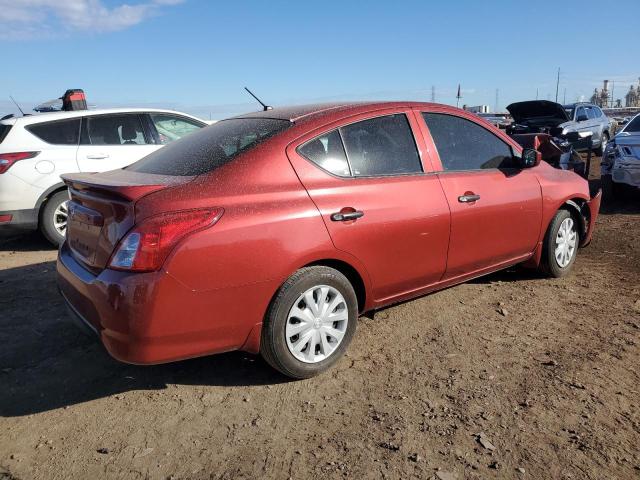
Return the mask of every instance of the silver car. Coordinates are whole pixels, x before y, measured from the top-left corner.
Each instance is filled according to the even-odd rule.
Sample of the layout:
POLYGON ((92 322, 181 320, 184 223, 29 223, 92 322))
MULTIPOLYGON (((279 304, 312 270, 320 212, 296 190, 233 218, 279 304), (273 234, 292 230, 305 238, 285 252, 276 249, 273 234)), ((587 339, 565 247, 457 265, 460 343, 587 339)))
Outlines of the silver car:
POLYGON ((573 132, 582 133, 591 132, 593 144, 597 154, 601 155, 611 137, 611 121, 598 106, 588 103, 577 103, 563 106, 554 102, 542 100, 511 103, 507 108, 515 121, 507 131, 511 134, 530 133, 548 133, 554 137, 562 138, 573 132))
POLYGON ((602 175, 611 175, 613 190, 614 195, 621 192, 621 191, 630 187, 640 188, 640 113, 625 125, 625 126, 613 139, 608 145, 602 159, 601 168, 602 175))

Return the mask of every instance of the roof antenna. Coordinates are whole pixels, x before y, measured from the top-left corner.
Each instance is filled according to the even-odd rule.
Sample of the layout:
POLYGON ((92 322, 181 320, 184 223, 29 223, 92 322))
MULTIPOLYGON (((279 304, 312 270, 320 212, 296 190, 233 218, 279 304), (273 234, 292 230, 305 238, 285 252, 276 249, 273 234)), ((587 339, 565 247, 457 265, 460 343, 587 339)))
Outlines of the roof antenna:
POLYGON ((25 116, 24 112, 22 110, 19 105, 11 95, 9 95, 9 97, 13 102, 16 106, 22 115, 25 116))
POLYGON ((246 87, 243 88, 257 101, 262 105, 264 111, 272 110, 274 108, 271 106, 267 105, 260 100, 257 96, 246 87))

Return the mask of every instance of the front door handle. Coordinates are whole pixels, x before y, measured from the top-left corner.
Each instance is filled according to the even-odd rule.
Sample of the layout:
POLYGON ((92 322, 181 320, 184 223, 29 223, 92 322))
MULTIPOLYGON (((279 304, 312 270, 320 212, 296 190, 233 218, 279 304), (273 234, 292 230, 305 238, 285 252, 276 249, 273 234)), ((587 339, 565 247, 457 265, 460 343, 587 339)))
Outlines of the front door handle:
POLYGON ((458 197, 458 201, 461 203, 469 203, 474 202, 480 199, 480 195, 474 194, 466 194, 458 197))
POLYGON ((87 154, 86 157, 88 159, 102 159, 109 158, 109 155, 105 153, 101 153, 97 154, 87 154))
POLYGON ((364 216, 364 212, 360 211, 350 211, 346 212, 342 212, 334 213, 330 217, 332 221, 344 221, 355 220, 364 216))

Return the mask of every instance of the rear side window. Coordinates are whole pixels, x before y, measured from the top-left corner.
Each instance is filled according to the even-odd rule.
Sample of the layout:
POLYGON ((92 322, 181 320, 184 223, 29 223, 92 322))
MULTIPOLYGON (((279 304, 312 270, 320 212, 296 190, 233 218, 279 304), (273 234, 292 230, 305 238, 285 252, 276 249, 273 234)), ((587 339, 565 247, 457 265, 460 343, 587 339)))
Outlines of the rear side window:
POLYGON ((193 133, 182 139, 175 141, 125 168, 129 170, 146 173, 179 176, 196 176, 212 171, 229 162, 238 155, 247 151, 266 139, 285 130, 292 124, 287 120, 260 118, 242 118, 222 121, 193 133))
POLYGON ((350 168, 338 129, 328 133, 314 139, 304 144, 297 149, 299 153, 323 169, 337 176, 351 176, 350 168))
POLYGON ((515 164, 511 147, 488 130, 475 123, 460 117, 445 114, 423 113, 423 117, 428 127, 445 171, 460 171, 469 170, 515 168, 515 164))
POLYGON ((40 139, 50 144, 59 145, 78 145, 80 125, 80 118, 64 120, 59 121, 45 122, 26 126, 25 128, 31 133, 40 139))
POLYGON ((90 145, 143 145, 147 143, 139 116, 134 113, 129 115, 105 115, 86 118, 89 141, 90 145))
POLYGON ((415 173, 422 172, 421 164, 414 138, 408 120, 404 114, 396 114, 363 121, 345 126, 340 129, 348 159, 354 176, 374 176, 415 173))
POLYGON ((298 147, 298 153, 332 174, 340 176, 354 176, 358 177, 398 175, 423 172, 421 163, 411 128, 405 114, 395 114, 362 121, 345 126, 316 138, 298 147))
POLYGON ((184 118, 173 115, 152 113, 151 112, 150 117, 158 133, 160 143, 164 145, 181 138, 204 127, 206 125, 184 118))
POLYGON ((11 125, 1 124, 0 125, 0 144, 5 139, 12 127, 11 125))

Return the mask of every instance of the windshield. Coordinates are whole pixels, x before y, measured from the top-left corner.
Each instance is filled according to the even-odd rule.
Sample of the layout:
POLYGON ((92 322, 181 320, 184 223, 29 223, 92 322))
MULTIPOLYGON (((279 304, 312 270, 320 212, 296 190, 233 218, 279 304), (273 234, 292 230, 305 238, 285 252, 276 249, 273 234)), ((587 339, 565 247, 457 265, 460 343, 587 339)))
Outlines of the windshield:
POLYGON ((287 120, 283 120, 264 118, 246 118, 221 121, 193 133, 162 148, 125 168, 128 170, 145 173, 178 176, 197 176, 211 171, 227 163, 240 154, 254 147, 262 141, 288 128, 292 123, 287 120))
POLYGON ((633 133, 640 133, 640 115, 638 115, 632 119, 623 129, 622 132, 633 133))

